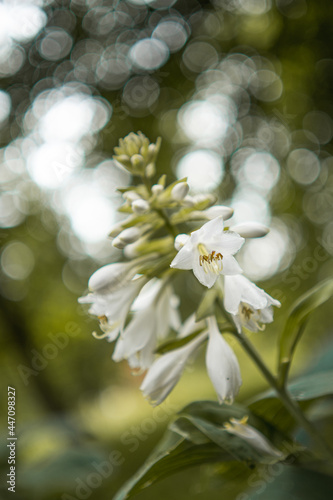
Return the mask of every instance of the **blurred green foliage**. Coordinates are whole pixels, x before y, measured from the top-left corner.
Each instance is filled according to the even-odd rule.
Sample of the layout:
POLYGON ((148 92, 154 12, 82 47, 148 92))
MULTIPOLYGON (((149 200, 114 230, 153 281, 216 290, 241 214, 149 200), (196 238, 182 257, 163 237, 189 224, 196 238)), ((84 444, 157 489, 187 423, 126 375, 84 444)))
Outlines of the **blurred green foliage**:
MULTIPOLYGON (((142 130, 153 142, 159 134, 163 139, 157 174, 167 173, 169 181, 177 175, 176 165, 181 156, 195 148, 211 149, 225 157, 225 177, 215 190, 221 201, 232 200, 240 179, 234 166, 237 153, 245 148, 273 152, 279 163, 279 178, 266 197, 274 220, 282 222, 288 233, 284 257, 265 280, 264 288, 283 303, 275 322, 265 333, 250 337, 271 366, 276 366, 276 342, 290 303, 320 280, 332 274, 333 228, 332 224, 333 182, 332 136, 333 34, 332 28, 333 4, 328 0, 199 1, 195 0, 132 2, 55 0, 39 3, 47 16, 47 23, 33 39, 15 43, 25 54, 25 62, 14 72, 2 72, 1 86, 11 97, 11 112, 2 124, 1 217, 0 323, 1 327, 1 442, 6 442, 7 385, 16 387, 17 473, 17 499, 46 500, 84 498, 95 500, 110 498, 141 465, 161 435, 174 412, 193 400, 215 398, 210 384, 200 369, 200 359, 157 414, 139 394, 140 377, 133 377, 125 364, 116 365, 111 360, 112 346, 92 339, 91 332, 98 326, 77 303, 77 297, 84 293, 89 276, 99 265, 117 258, 113 250, 100 255, 88 251, 53 198, 53 192, 42 187, 22 169, 9 166, 10 154, 4 155, 8 146, 30 134, 27 113, 38 94, 67 85, 102 98, 113 107, 112 119, 94 135, 87 134, 88 147, 85 156, 85 168, 90 171, 110 156, 119 139, 132 131, 142 130), (222 145, 193 144, 179 124, 179 109, 193 99, 205 99, 205 88, 198 78, 236 54, 245 64, 252 64, 265 80, 260 91, 248 93, 246 109, 240 119, 242 130, 232 148, 225 153, 222 145), (128 69, 116 83, 109 82, 92 66, 95 54, 118 43, 131 48, 135 40, 151 36, 152 29, 164 18, 178 19, 186 29, 186 41, 160 67, 128 69), (292 167, 291 152, 300 149, 312 153, 320 168, 310 182, 292 167), (50 29, 65 30, 71 37, 71 49, 57 57, 42 42, 50 29), (5 197, 16 193, 21 201, 18 206, 19 216, 6 217, 12 206, 5 197), (134 92, 132 101, 125 92, 130 78, 147 78, 134 92), (89 55, 86 64, 75 55, 75 47, 80 55, 89 55), (151 105, 147 96, 153 93, 159 89, 151 105), (104 472, 95 474, 100 464, 106 464, 104 472), (88 41, 96 44, 88 50, 88 41)), ((199 466, 141 492, 136 498, 185 499, 221 498, 221 488, 225 499, 288 498, 297 490, 295 498, 328 498, 333 484, 317 475, 312 478, 299 476, 300 490, 286 469, 257 496, 240 496, 247 488, 256 487, 243 466, 230 486, 224 486, 214 467, 199 466)), ((296 356, 296 372, 305 372, 316 363, 332 370, 331 305, 326 303, 312 316, 296 356)), ((237 350, 244 378, 240 401, 266 385, 246 357, 237 350)), ((199 284, 187 284, 180 276, 178 284, 188 299, 181 304, 184 319, 200 300, 201 290, 199 284)), ((6 446, 1 451, 2 498, 10 498, 5 482, 8 469, 6 446)), ((235 96, 239 88, 238 67, 225 66, 221 70, 235 87, 235 96)), ((305 174, 311 179, 315 166, 306 164, 305 174)))

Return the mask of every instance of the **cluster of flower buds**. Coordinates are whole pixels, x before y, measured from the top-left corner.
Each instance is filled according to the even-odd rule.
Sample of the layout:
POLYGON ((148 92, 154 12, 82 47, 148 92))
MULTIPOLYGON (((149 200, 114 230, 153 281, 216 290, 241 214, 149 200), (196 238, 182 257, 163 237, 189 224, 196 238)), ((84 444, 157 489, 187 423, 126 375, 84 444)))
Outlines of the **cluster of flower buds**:
POLYGON ((147 176, 145 177, 150 178, 154 176, 156 170, 155 163, 160 147, 161 141, 159 137, 155 144, 150 143, 147 137, 139 131, 138 134, 130 133, 126 138, 119 140, 119 146, 114 149, 115 154, 114 158, 130 172, 134 175, 147 176))
POLYGON ((112 357, 116 362, 126 359, 133 369, 148 370, 141 387, 143 394, 155 404, 161 403, 177 383, 188 361, 203 343, 207 342, 206 359, 207 370, 220 402, 232 402, 241 385, 241 375, 237 359, 233 351, 222 335, 219 317, 223 317, 223 332, 241 332, 243 328, 256 332, 264 329, 265 324, 273 321, 273 306, 281 306, 278 302, 244 276, 235 256, 244 243, 245 238, 257 238, 267 235, 268 228, 258 223, 246 223, 237 225, 225 226, 225 222, 233 216, 233 208, 216 204, 216 197, 210 194, 190 195, 187 179, 181 179, 167 185, 165 175, 159 178, 156 183, 152 183, 160 140, 153 144, 140 132, 126 137, 115 150, 115 159, 133 175, 138 176, 142 180, 138 185, 120 189, 125 203, 118 210, 127 216, 111 230, 112 245, 123 251, 126 261, 107 265, 96 271, 89 280, 89 293, 79 301, 90 304, 89 312, 98 317, 102 334, 93 333, 96 338, 105 338, 109 341, 117 341, 112 357), (202 302, 196 314, 192 314, 182 326, 179 310, 181 299, 173 292, 172 281, 177 273, 190 270, 209 293, 204 293, 202 302), (179 232, 178 226, 185 228, 187 223, 188 233, 179 232))

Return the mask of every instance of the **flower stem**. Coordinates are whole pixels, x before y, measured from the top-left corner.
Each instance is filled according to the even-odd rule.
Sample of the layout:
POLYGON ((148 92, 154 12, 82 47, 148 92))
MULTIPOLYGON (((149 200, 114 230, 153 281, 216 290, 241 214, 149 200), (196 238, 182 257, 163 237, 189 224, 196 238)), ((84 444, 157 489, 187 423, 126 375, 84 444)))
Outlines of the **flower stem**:
POLYGON ((244 334, 234 330, 233 333, 241 344, 243 348, 249 355, 260 370, 270 385, 274 388, 285 407, 294 418, 307 432, 327 459, 331 461, 333 460, 333 451, 318 432, 311 422, 307 419, 296 401, 292 399, 286 388, 281 386, 264 363, 257 352, 244 334))
POLYGON ((162 209, 155 209, 156 213, 163 219, 166 228, 169 232, 174 238, 179 234, 174 226, 170 223, 169 219, 165 213, 162 209))

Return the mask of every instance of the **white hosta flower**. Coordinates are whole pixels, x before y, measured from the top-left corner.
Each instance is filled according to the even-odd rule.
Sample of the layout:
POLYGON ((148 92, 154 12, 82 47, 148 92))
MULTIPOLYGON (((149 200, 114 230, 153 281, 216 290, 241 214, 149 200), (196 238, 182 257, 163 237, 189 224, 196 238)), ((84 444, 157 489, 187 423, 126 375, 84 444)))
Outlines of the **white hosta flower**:
POLYGON ((165 285, 162 280, 151 280, 142 290, 138 297, 133 304, 132 309, 134 316, 123 332, 117 343, 113 356, 114 361, 119 361, 123 359, 128 359, 130 365, 134 368, 138 367, 144 370, 148 368, 152 363, 154 359, 154 352, 157 346, 158 340, 164 340, 168 333, 171 326, 176 331, 180 326, 180 320, 178 311, 179 299, 174 294, 170 285, 165 285))
POLYGON ((79 298, 79 302, 91 304, 89 313, 98 317, 101 329, 104 333, 101 335, 94 333, 95 338, 107 338, 110 342, 116 339, 119 334, 123 330, 130 307, 140 290, 146 282, 146 277, 139 277, 127 283, 121 288, 109 292, 106 286, 83 297, 79 298))
POLYGON ((207 332, 204 332, 182 347, 171 351, 161 356, 153 363, 146 376, 140 388, 146 398, 147 397, 152 404, 157 405, 164 401, 164 400, 172 390, 178 382, 188 361, 202 343, 207 337, 207 332))
POLYGON ((230 418, 230 423, 225 423, 224 426, 225 430, 229 433, 237 436, 241 438, 252 446, 252 447, 265 454, 277 458, 283 458, 284 454, 270 443, 268 439, 260 432, 255 428, 247 424, 248 416, 246 416, 239 420, 234 418, 230 418))
POLYGON ((209 330, 209 339, 206 354, 206 364, 208 373, 217 394, 220 403, 226 402, 232 404, 235 397, 238 393, 242 382, 238 360, 232 349, 223 337, 219 331, 215 317, 208 318, 209 330))
POLYGON ((230 230, 237 233, 244 238, 259 238, 264 236, 268 234, 269 230, 269 228, 263 224, 256 222, 244 222, 231 227, 230 226, 230 230))
MULTIPOLYGON (((234 352, 219 332, 215 317, 208 318, 208 328, 186 344, 161 356, 153 363, 146 376, 141 386, 142 393, 156 405, 161 403, 176 385, 180 378, 188 360, 192 357, 203 342, 208 338, 208 344, 206 354, 206 365, 209 376, 218 395, 219 402, 232 402, 239 390, 241 383, 241 377, 238 362, 234 352)), ((189 334, 192 333, 195 326, 191 316, 186 327, 189 334)), ((197 322, 196 329, 200 326, 197 322)))
POLYGON ((242 270, 233 256, 240 248, 245 240, 237 234, 223 230, 223 218, 220 216, 202 225, 200 229, 191 233, 190 237, 178 253, 171 263, 170 267, 187 270, 193 269, 193 273, 201 283, 209 288, 213 286, 219 274, 239 274, 242 270))
POLYGON ((273 298, 242 275, 236 275, 234 276, 226 276, 224 283, 224 307, 232 316, 238 330, 240 333, 243 326, 254 332, 265 329, 263 323, 269 323, 273 321, 273 305, 279 307, 281 305, 279 301, 273 298))

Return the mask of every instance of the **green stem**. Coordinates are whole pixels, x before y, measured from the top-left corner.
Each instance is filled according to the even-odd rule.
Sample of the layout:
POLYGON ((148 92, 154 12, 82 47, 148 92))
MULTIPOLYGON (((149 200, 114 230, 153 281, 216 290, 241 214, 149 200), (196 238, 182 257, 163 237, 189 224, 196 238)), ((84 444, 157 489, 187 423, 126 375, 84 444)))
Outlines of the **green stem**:
POLYGON ((167 229, 169 232, 174 238, 179 234, 175 227, 170 223, 169 219, 162 209, 155 209, 156 212, 163 220, 167 229))
POLYGON ((274 388, 285 407, 298 423, 304 428, 327 458, 331 461, 333 460, 333 451, 327 444, 310 421, 305 416, 296 401, 292 399, 285 387, 281 387, 277 380, 266 366, 257 352, 244 334, 236 331, 232 332, 237 338, 246 352, 247 352, 254 362, 258 367, 270 385, 274 388))

